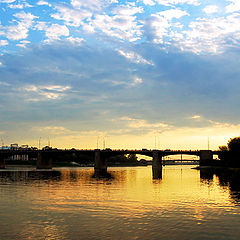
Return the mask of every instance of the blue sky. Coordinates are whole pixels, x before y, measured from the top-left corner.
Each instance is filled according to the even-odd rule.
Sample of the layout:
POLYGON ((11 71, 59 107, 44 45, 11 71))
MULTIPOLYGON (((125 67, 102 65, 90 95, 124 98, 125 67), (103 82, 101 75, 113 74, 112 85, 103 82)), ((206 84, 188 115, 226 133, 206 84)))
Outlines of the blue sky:
POLYGON ((220 145, 225 144, 229 138, 240 135, 239 110, 240 94, 239 71, 240 11, 240 0, 216 1, 186 0, 141 0, 131 1, 109 0, 34 1, 0 0, 0 135, 6 145, 15 142, 22 144, 37 145, 40 137, 44 146, 50 138, 53 146, 59 147, 96 148, 96 141, 106 141, 108 147, 117 148, 177 148, 186 149, 206 148, 209 135, 211 146, 214 150, 220 145))

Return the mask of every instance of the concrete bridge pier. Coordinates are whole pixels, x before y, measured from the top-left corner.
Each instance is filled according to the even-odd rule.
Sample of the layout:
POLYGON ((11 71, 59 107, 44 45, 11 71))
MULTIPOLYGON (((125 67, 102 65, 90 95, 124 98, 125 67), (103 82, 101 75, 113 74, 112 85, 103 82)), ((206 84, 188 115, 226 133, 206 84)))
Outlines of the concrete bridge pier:
POLYGON ((37 159, 37 164, 36 168, 39 169, 52 169, 52 159, 50 155, 46 153, 42 152, 38 152, 37 159))
POLYGON ((153 179, 161 179, 162 177, 162 155, 160 155, 159 151, 155 150, 153 151, 152 166, 153 179))
POLYGON ((5 169, 5 162, 4 155, 2 154, 0 154, 0 169, 5 169))
POLYGON ((102 157, 104 156, 101 157, 100 151, 101 150, 97 149, 95 151, 95 158, 94 171, 94 175, 97 177, 106 176, 107 174, 107 165, 106 158, 102 157))
POLYGON ((213 161, 213 152, 210 150, 200 150, 200 160, 199 165, 202 166, 210 166, 212 161, 213 161))

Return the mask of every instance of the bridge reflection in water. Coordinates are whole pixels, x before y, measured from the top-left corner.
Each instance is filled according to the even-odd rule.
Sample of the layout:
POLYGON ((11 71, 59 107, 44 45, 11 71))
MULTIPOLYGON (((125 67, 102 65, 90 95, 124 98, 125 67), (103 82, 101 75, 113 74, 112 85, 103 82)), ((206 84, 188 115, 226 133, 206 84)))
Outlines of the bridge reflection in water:
MULTIPOLYGON (((64 185, 69 187, 83 182, 85 185, 98 183, 99 180, 110 184, 112 182, 126 182, 127 174, 131 176, 131 181, 137 177, 131 174, 136 174, 134 168, 127 168, 123 167, 120 170, 118 169, 115 171, 113 167, 106 176, 103 178, 102 174, 100 178, 96 177, 95 173, 89 168, 65 168, 57 170, 44 170, 24 169, 26 168, 18 169, 13 168, 8 170, 0 170, 0 184, 12 182, 19 182, 23 183, 38 182, 40 181, 45 184, 49 184, 53 185, 55 181, 56 182, 60 182, 64 185)), ((223 187, 228 189, 231 198, 234 204, 240 205, 240 170, 222 169, 214 168, 204 168, 196 171, 199 171, 200 182, 211 186, 217 180, 219 186, 223 187)), ((154 179, 154 183, 160 184, 167 179, 162 179, 162 174, 165 172, 161 170, 160 175, 162 180, 160 182, 155 180, 154 179)), ((186 171, 187 167, 186 169, 184 165, 182 170, 186 171)), ((175 169, 181 169, 178 165, 175 169)), ((174 169, 169 166, 168 169, 174 169)))
POLYGON ((109 173, 114 177, 110 179, 101 179, 91 178, 94 172, 93 168, 64 168, 57 170, 37 170, 33 168, 28 171, 16 171, 0 170, 1 200, 1 224, 0 239, 8 240, 17 239, 32 239, 36 240, 49 239, 73 240, 82 239, 187 239, 240 239, 240 232, 235 230, 239 227, 240 206, 238 202, 239 186, 239 176, 234 174, 222 175, 212 172, 212 176, 186 166, 167 166, 163 168, 163 179, 152 179, 151 166, 146 167, 130 167, 108 168, 109 173))
POLYGON ((162 176, 163 157, 173 155, 194 155, 199 157, 199 164, 202 166, 211 165, 213 158, 213 154, 218 154, 218 152, 209 150, 185 151, 175 151, 149 150, 145 149, 139 150, 116 150, 106 149, 102 150, 98 149, 92 150, 67 150, 50 149, 46 150, 0 150, 0 168, 5 169, 5 160, 13 156, 27 156, 27 159, 36 159, 36 165, 37 169, 51 169, 53 160, 59 156, 63 156, 67 154, 75 154, 76 156, 79 154, 83 154, 94 159, 94 166, 95 176, 99 177, 103 176, 104 177, 108 176, 107 167, 107 162, 108 158, 119 155, 131 154, 135 154, 144 155, 152 158, 152 174, 154 179, 161 178, 162 176))

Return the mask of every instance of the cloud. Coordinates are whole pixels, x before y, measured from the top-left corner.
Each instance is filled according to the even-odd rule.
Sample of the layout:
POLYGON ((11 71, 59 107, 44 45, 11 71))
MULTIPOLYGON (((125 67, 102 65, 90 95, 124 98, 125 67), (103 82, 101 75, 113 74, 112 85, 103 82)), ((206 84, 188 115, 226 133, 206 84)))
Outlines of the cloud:
MULTIPOLYGON (((154 14, 152 14, 149 18, 145 20, 145 25, 144 27, 145 31, 145 35, 149 36, 147 38, 151 37, 151 40, 155 43, 161 44, 166 43, 167 45, 167 42, 166 37, 170 37, 170 35, 174 33, 170 29, 175 26, 180 27, 173 23, 172 22, 173 19, 179 19, 183 17, 184 16, 188 16, 189 14, 185 11, 183 11, 179 9, 169 9, 169 10, 158 12, 154 14)), ((172 35, 171 38, 175 38, 172 35)), ((179 35, 179 33, 176 34, 179 35)))
POLYGON ((37 2, 37 5, 45 5, 51 7, 52 5, 46 1, 45 0, 41 0, 37 2))
POLYGON ((206 6, 203 10, 203 12, 207 13, 205 14, 210 14, 218 12, 219 10, 218 6, 214 5, 210 5, 206 6))
POLYGON ((57 11, 57 13, 51 14, 51 17, 58 20, 62 20, 65 21, 66 25, 77 27, 83 24, 84 24, 83 20, 91 17, 92 15, 93 14, 89 11, 84 9, 76 9, 65 6, 59 5, 58 5, 54 7, 57 11))
POLYGON ((77 46, 81 46, 82 44, 85 40, 82 38, 75 37, 77 38, 72 37, 69 37, 65 39, 67 40, 73 44, 77 46))
POLYGON ((30 96, 26 95, 28 96, 26 100, 29 101, 37 102, 38 101, 51 100, 55 100, 61 98, 65 96, 64 92, 70 89, 72 87, 68 86, 61 86, 55 85, 51 86, 41 86, 29 85, 31 86, 27 86, 20 89, 21 91, 25 91, 26 93, 30 93, 30 96))
POLYGON ((33 29, 36 30, 42 31, 46 31, 48 27, 48 24, 45 22, 39 21, 34 25, 33 29))
MULTIPOLYGON (((0 81, 0 85, 5 86, 10 86, 10 84, 9 83, 0 81)), ((0 64, 1 66, 2 64, 3 63, 0 64)))
POLYGON ((33 131, 41 132, 42 134, 53 135, 60 135, 71 134, 75 132, 73 131, 68 129, 62 126, 46 126, 36 127, 36 126, 32 128, 32 132, 33 131))
POLYGON ((226 7, 226 12, 229 13, 236 12, 240 10, 240 2, 237 0, 228 0, 227 1, 232 3, 228 5, 226 7))
POLYGON ((30 7, 34 7, 28 3, 24 1, 20 4, 9 4, 8 7, 14 9, 21 9, 30 7))
POLYGON ((150 123, 147 121, 143 119, 138 119, 127 117, 121 117, 120 120, 129 122, 128 123, 127 126, 130 128, 142 129, 155 130, 157 129, 158 131, 163 130, 169 129, 170 126, 167 124, 160 122, 154 123, 150 123))
POLYGON ((174 18, 178 19, 184 16, 189 16, 189 12, 188 14, 187 12, 180 9, 171 9, 163 11, 157 13, 157 15, 163 16, 163 17, 169 21, 170 21, 174 18))
POLYGON ((235 14, 229 15, 225 17, 211 18, 212 19, 205 18, 201 18, 196 21, 191 22, 189 25, 190 30, 186 30, 181 33, 183 34, 178 37, 175 35, 174 44, 182 50, 187 51, 191 51, 197 54, 204 53, 210 53, 219 54, 223 52, 224 50, 230 46, 238 47, 240 38, 239 30, 238 26, 240 21, 240 14, 236 13, 235 14))
POLYGON ((12 3, 16 1, 17 0, 0 0, 0 3, 12 3))
POLYGON ((59 40, 61 36, 69 36, 69 30, 65 25, 53 24, 51 26, 46 29, 46 37, 47 37, 49 41, 58 40, 59 40))
POLYGON ((181 4, 185 4, 194 5, 196 6, 200 4, 198 0, 155 0, 158 4, 168 6, 175 6, 181 4))
POLYGON ((22 40, 22 42, 21 40, 19 44, 17 44, 15 45, 23 48, 26 48, 27 44, 32 43, 30 41, 22 40))
POLYGON ((0 46, 4 46, 8 45, 8 41, 6 40, 0 40, 0 46))
POLYGON ((84 8, 89 9, 93 11, 94 10, 102 10, 100 9, 104 8, 113 3, 118 3, 118 0, 84 0, 86 1, 78 0, 71 0, 71 5, 75 8, 80 9, 84 8))
POLYGON ((143 3, 146 5, 154 6, 156 4, 154 0, 143 0, 143 3))
POLYGON ((120 54, 131 61, 136 63, 145 64, 153 65, 153 63, 143 58, 143 57, 136 53, 131 51, 127 52, 122 50, 117 50, 119 54, 120 54))
POLYGON ((24 7, 24 5, 22 4, 12 4, 8 6, 9 8, 16 9, 23 9, 24 7))
MULTIPOLYGON (((152 65, 133 62, 119 54, 116 50, 105 47, 90 46, 85 42, 79 47, 66 40, 62 42, 54 42, 36 47, 32 45, 25 49, 21 49, 20 55, 11 54, 0 56, 0 61, 4 64, 0 69, 1 81, 10 84, 10 86, 0 86, 0 120, 10 121, 17 119, 24 123, 28 118, 30 122, 40 121, 44 122, 56 120, 59 126, 63 126, 63 121, 82 121, 76 125, 92 129, 104 130, 109 129, 113 130, 122 129, 129 124, 134 124, 134 120, 112 126, 106 119, 119 118, 131 114, 132 118, 137 120, 138 126, 144 125, 149 127, 157 126, 162 127, 157 123, 164 123, 175 127, 189 126, 193 127, 210 125, 209 121, 193 121, 187 116, 191 116, 195 113, 200 116, 204 116, 208 119, 230 122, 240 117, 239 112, 234 110, 239 101, 239 70, 238 66, 239 54, 234 53, 218 56, 199 56, 191 53, 171 52, 167 53, 156 46, 150 45, 132 47, 131 51, 153 63, 152 65), (8 105, 9 112, 5 115, 2 106, 8 105), (16 98, 25 104, 16 106, 16 98), (217 114, 224 109, 224 114, 217 114), (233 76, 232 72, 233 68, 235 72, 233 76), (97 125, 100 120, 101 126, 97 125)), ((130 131, 141 129, 136 127, 130 131)))
POLYGON ((14 15, 18 20, 16 25, 3 26, 1 27, 2 31, 0 30, 0 35, 2 35, 6 37, 11 40, 16 40, 25 39, 28 37, 28 33, 29 29, 32 25, 33 24, 33 20, 38 17, 30 13, 26 13, 23 11, 15 14, 14 15))
POLYGON ((138 77, 135 77, 133 83, 132 82, 133 86, 143 83, 143 79, 138 77))
POLYGON ((195 115, 190 118, 192 119, 200 119, 202 117, 199 115, 195 115))
POLYGON ((130 4, 126 5, 121 5, 113 9, 111 15, 107 14, 96 14, 94 19, 89 22, 91 28, 99 31, 99 30, 105 34, 111 37, 129 41, 132 42, 136 41, 141 38, 140 37, 142 33, 141 30, 142 24, 137 21, 137 17, 135 15, 138 13, 142 13, 143 9, 140 7, 136 7, 135 4, 130 4))
POLYGON ((101 7, 101 1, 99 0, 88 0, 84 1, 78 0, 71 0, 71 4, 74 8, 78 8, 78 9, 82 8, 86 7, 84 8, 95 9, 100 9, 101 7))

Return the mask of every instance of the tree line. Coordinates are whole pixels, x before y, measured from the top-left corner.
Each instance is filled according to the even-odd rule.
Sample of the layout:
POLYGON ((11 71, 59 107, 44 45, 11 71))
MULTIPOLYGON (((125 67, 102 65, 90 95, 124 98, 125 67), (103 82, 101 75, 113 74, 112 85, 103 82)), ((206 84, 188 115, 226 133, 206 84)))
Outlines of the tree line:
POLYGON ((233 167, 240 167, 240 137, 234 137, 236 138, 231 138, 228 142, 226 146, 219 146, 220 153, 219 154, 219 159, 225 163, 224 165, 230 166, 233 167))

